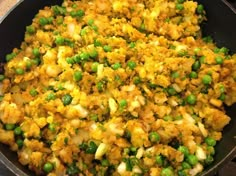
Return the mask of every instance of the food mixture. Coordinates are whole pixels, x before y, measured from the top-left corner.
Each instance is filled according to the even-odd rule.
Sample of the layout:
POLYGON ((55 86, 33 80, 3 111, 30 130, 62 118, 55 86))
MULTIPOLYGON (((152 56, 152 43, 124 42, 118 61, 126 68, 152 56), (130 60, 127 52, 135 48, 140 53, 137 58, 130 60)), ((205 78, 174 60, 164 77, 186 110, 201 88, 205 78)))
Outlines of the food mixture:
POLYGON ((0 141, 8 146, 18 154, 19 162, 34 171, 37 175, 60 176, 68 175, 91 176, 175 176, 196 175, 204 170, 205 166, 210 165, 214 160, 216 142, 221 139, 223 127, 229 123, 230 119, 225 113, 223 104, 232 105, 236 100, 236 55, 230 55, 228 49, 224 47, 218 49, 210 37, 202 37, 199 24, 205 19, 204 7, 196 2, 188 0, 85 0, 79 1, 65 0, 61 6, 57 5, 40 10, 33 20, 32 24, 26 27, 25 37, 20 48, 15 48, 6 58, 5 71, 0 76, 1 85, 0 90, 1 95, 0 112, 0 141))

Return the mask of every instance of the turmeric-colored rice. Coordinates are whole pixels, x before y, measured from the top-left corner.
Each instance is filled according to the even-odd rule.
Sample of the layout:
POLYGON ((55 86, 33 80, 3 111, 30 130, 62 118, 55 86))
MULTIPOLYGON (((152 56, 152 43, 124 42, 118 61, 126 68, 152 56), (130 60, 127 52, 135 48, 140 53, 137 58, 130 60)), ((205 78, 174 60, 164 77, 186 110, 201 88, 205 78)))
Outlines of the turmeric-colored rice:
POLYGON ((225 113, 223 104, 232 105, 236 100, 236 55, 230 55, 225 47, 219 48, 213 43, 211 37, 201 37, 200 23, 205 19, 205 12, 202 5, 190 0, 84 0, 78 1, 64 0, 63 4, 44 8, 35 17, 31 25, 26 27, 25 37, 20 48, 15 48, 12 53, 7 55, 4 75, 0 75, 1 86, 0 121, 0 142, 4 143, 17 153, 21 164, 26 166, 38 175, 59 176, 70 175, 103 176, 107 175, 122 176, 175 176, 196 175, 203 171, 204 167, 212 163, 214 156, 214 145, 222 138, 221 130, 229 123, 230 119, 225 113))

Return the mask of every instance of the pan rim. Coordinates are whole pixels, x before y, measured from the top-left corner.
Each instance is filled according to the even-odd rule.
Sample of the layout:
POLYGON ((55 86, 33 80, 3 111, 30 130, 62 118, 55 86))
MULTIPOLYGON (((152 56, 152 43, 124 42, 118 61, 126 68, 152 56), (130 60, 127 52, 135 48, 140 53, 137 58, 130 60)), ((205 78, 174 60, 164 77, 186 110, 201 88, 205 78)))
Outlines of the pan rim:
POLYGON ((18 0, 16 4, 11 7, 0 19, 0 25, 8 15, 20 4, 25 0, 18 0))

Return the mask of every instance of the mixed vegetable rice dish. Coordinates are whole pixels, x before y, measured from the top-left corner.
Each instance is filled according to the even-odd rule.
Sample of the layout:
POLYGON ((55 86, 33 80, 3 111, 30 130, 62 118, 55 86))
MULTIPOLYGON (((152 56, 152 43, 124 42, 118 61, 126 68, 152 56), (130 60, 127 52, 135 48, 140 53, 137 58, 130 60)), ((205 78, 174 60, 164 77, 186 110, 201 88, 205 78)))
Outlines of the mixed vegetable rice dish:
POLYGON ((45 8, 39 11, 33 20, 31 25, 27 26, 24 38, 20 48, 16 48, 5 57, 4 73, 0 75, 0 142, 9 146, 11 150, 17 152, 19 162, 27 167, 37 175, 60 176, 66 175, 71 176, 77 175, 96 176, 112 175, 117 176, 177 176, 197 175, 213 162, 215 153, 214 147, 222 136, 221 130, 230 122, 230 118, 225 113, 224 104, 229 106, 236 102, 236 55, 230 55, 228 49, 224 47, 218 48, 210 37, 202 37, 200 26, 201 22, 206 20, 204 7, 196 2, 188 0, 84 0, 78 1, 64 0, 63 4, 45 8))

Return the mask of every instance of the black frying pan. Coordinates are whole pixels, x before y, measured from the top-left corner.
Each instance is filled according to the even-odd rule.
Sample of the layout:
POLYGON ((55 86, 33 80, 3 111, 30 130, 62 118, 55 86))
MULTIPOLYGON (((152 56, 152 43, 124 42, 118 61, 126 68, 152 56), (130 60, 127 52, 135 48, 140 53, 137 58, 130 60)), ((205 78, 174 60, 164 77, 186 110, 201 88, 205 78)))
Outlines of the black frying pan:
MULTIPOLYGON (((38 11, 41 7, 42 8, 47 5, 61 4, 63 0, 21 0, 12 10, 5 18, 2 22, 0 20, 0 55, 1 63, 5 61, 5 55, 11 52, 14 47, 19 47, 21 42, 23 41, 25 27, 31 23, 34 16, 38 11)), ((236 8, 236 1, 234 0, 229 1, 223 0, 198 0, 199 3, 203 4, 207 12, 207 17, 208 21, 202 25, 203 35, 208 35, 212 36, 214 40, 217 44, 220 47, 224 46, 230 49, 232 53, 236 53, 236 11, 234 8, 234 4, 236 8)), ((223 133, 223 137, 221 141, 217 143, 216 150, 215 161, 209 166, 205 170, 201 175, 214 175, 220 167, 228 161, 232 159, 236 154, 236 104, 230 107, 226 107, 226 112, 231 118, 230 124, 225 127, 223 133)), ((35 175, 26 168, 22 166, 18 161, 17 155, 13 152, 6 146, 0 143, 0 160, 14 173, 19 176, 35 175)))

